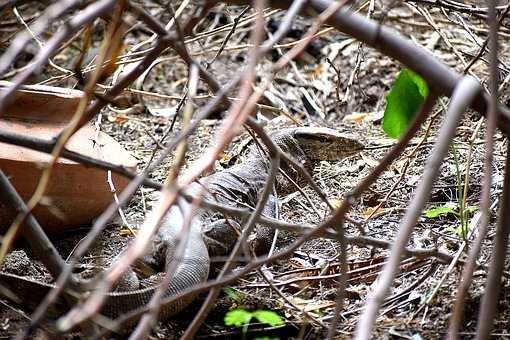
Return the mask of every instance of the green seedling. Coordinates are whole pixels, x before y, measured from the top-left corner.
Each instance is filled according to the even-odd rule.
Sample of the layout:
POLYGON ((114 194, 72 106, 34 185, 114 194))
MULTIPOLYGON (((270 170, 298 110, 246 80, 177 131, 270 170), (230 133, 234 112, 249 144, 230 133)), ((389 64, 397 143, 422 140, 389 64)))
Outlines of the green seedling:
POLYGON ((402 69, 387 96, 387 102, 382 123, 382 128, 389 137, 394 138, 398 138, 407 131, 414 118, 419 111, 429 93, 428 87, 425 81, 418 75, 408 69, 402 69))
MULTIPOLYGON (((276 312, 268 310, 257 310, 252 312, 241 308, 237 308, 226 313, 224 318, 224 322, 226 326, 230 326, 243 327, 243 334, 242 338, 245 339, 250 322, 253 318, 257 320, 261 323, 270 325, 271 326, 278 326, 283 324, 283 320, 276 312)), ((266 339, 279 339, 277 338, 260 337, 262 338, 255 338, 259 340, 266 339)))

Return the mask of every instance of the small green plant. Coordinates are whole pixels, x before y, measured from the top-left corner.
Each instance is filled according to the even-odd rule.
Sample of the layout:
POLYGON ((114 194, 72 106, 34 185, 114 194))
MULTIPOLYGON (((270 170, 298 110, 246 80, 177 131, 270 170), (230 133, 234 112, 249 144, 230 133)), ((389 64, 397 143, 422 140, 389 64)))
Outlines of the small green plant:
POLYGON ((408 69, 402 69, 389 92, 387 96, 387 103, 383 117, 382 128, 389 137, 398 138, 405 133, 427 97, 429 92, 426 82, 418 75, 408 69))
POLYGON ((226 295, 233 300, 238 304, 242 304, 244 302, 245 298, 244 294, 240 292, 239 292, 234 289, 230 287, 227 287, 223 289, 223 290, 226 295))
POLYGON ((254 315, 250 312, 243 309, 235 309, 230 311, 225 315, 224 320, 225 325, 230 326, 234 326, 238 327, 243 326, 249 323, 253 316, 254 315))
POLYGON ((439 206, 426 211, 424 213, 426 217, 431 219, 446 215, 453 215, 460 221, 460 225, 456 227, 450 226, 446 230, 456 235, 460 238, 465 239, 466 235, 469 230, 469 225, 467 222, 468 217, 476 211, 479 207, 474 206, 463 208, 462 213, 460 207, 464 205, 459 204, 458 207, 455 208, 449 205, 439 206))
POLYGON ((459 215, 457 211, 453 208, 445 205, 428 210, 424 213, 427 218, 436 218, 443 215, 452 214, 457 216, 458 217, 459 215))
MULTIPOLYGON (((253 317, 261 323, 267 324, 271 326, 278 326, 283 324, 283 320, 276 312, 268 310, 258 310, 251 312, 241 308, 237 308, 226 313, 224 318, 224 322, 226 326, 230 326, 243 327, 243 339, 245 339, 248 327, 253 317)), ((260 337, 262 338, 256 338, 256 340, 270 340, 268 339, 275 340, 279 338, 260 337)))

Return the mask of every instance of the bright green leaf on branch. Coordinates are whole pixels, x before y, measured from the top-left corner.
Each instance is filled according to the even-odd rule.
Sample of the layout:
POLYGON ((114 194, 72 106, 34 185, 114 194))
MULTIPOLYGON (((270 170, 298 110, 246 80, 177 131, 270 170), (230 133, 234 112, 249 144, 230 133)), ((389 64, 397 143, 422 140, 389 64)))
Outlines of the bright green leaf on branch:
POLYGON ((224 320, 225 325, 230 326, 234 326, 239 327, 245 325, 249 323, 253 315, 252 313, 243 309, 235 309, 226 313, 224 320))
POLYGON ((431 209, 425 212, 425 216, 428 218, 435 218, 440 216, 443 215, 451 214, 458 215, 457 211, 450 207, 444 206, 440 207, 439 207, 431 209))
POLYGON ((382 127, 388 136, 393 138, 397 138, 407 131, 409 126, 418 112, 429 92, 426 82, 418 75, 407 69, 403 69, 398 76, 387 97, 387 103, 383 118, 382 127))
POLYGON ((253 315, 259 322, 267 324, 271 326, 277 326, 283 324, 283 320, 282 319, 276 312, 268 310, 258 310, 252 313, 253 315))

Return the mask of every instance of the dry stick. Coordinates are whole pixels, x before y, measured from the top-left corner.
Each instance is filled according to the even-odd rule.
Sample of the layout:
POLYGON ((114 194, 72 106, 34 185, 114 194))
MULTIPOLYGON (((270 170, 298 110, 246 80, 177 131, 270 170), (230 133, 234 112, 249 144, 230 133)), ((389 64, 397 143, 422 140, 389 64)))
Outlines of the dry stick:
MULTIPOLYGON (((36 36, 40 35, 53 21, 61 17, 65 13, 80 3, 80 0, 61 0, 49 6, 48 7, 43 14, 38 17, 37 20, 30 25, 30 29, 33 33, 36 36)), ((27 44, 32 38, 32 36, 29 31, 22 31, 16 35, 14 39, 10 42, 9 47, 5 50, 0 58, 0 75, 2 76, 16 59, 17 56, 23 51, 27 44)))
MULTIPOLYGON (((275 286, 289 286, 300 282, 315 281, 319 281, 322 279, 333 279, 343 275, 339 273, 329 274, 324 273, 326 269, 337 268, 339 263, 335 262, 330 264, 324 268, 320 266, 309 267, 291 270, 285 273, 278 273, 279 278, 291 273, 292 277, 273 284, 275 286), (307 272, 316 270, 317 274, 309 276, 308 277, 307 272), (298 274, 303 273, 303 276, 298 274)), ((387 262, 378 262, 373 264, 369 264, 360 268, 354 269, 350 268, 349 273, 355 275, 349 279, 349 282, 359 283, 366 282, 376 274, 376 270, 379 270, 387 262)), ((401 263, 403 267, 423 262, 426 260, 406 260, 401 263)), ((264 284, 257 284, 247 284, 243 287, 247 287, 260 288, 267 287, 270 285, 264 284)))
MULTIPOLYGON (((56 144, 56 140, 49 140, 8 131, 0 129, 0 142, 15 145, 49 154, 51 153, 56 144)), ((60 156, 60 157, 100 169, 109 170, 124 177, 131 179, 135 178, 137 174, 125 168, 124 166, 112 163, 75 152, 64 148, 60 156)), ((143 184, 154 189, 161 189, 161 184, 149 179, 145 179, 143 184)))
MULTIPOLYGON (((98 217, 93 225, 91 230, 82 243, 78 246, 69 263, 70 267, 68 270, 64 270, 59 276, 55 286, 38 307, 31 317, 32 322, 25 332, 30 332, 35 328, 45 315, 47 310, 62 292, 66 286, 71 275, 71 269, 80 257, 83 256, 93 243, 106 224, 117 211, 118 206, 124 205, 132 196, 139 186, 146 182, 147 177, 155 168, 161 164, 180 141, 186 138, 197 128, 200 121, 207 117, 221 102, 237 83, 240 77, 238 77, 222 88, 215 98, 208 103, 200 112, 197 119, 191 123, 190 127, 179 134, 167 147, 156 160, 141 173, 134 178, 122 192, 119 197, 119 204, 112 202, 104 212, 98 217)), ((157 56, 161 51, 158 51, 158 44, 151 52, 157 56)), ((160 49, 165 49, 161 45, 160 49)), ((148 55, 147 58, 152 57, 148 55)))
MULTIPOLYGON (((34 41, 36 42, 40 49, 42 48, 44 44, 35 32, 33 32, 31 28, 30 28, 21 14, 15 6, 12 10, 14 14, 18 20, 25 28, 34 41)), ((50 59, 48 61, 50 66, 59 71, 62 73, 67 74, 72 73, 72 71, 70 71, 64 68, 57 65, 50 59)))
MULTIPOLYGON (((346 89, 341 99, 338 93, 338 86, 337 89, 337 96, 338 104, 345 103, 343 104, 348 104, 352 87, 354 83, 354 81, 358 74, 360 66, 363 61, 363 43, 359 43, 357 49, 355 63, 355 65, 349 76, 346 89)), ((369 7, 366 18, 370 19, 374 9, 373 0, 370 0, 369 7)), ((337 77, 339 74, 337 71, 337 77)), ((338 76, 338 82, 340 79, 338 76)))
MULTIPOLYGON (((344 221, 346 212, 340 216, 339 216, 334 226, 338 235, 337 239, 340 245, 340 273, 341 273, 336 294, 336 303, 334 312, 334 316, 327 334, 327 339, 329 340, 334 338, 337 332, 337 329, 340 317, 340 312, 343 307, 343 301, 348 278, 347 277, 348 268, 347 257, 347 245, 344 230, 344 221)), ((339 1, 339 2, 325 9, 319 16, 319 23, 323 20, 326 21, 336 12, 343 10, 345 1, 339 1)), ((333 212, 333 208, 329 203, 328 205, 333 212)), ((358 67, 358 60, 356 63, 358 67)), ((353 71, 354 74, 357 71, 353 71)), ((330 202, 326 199, 328 203, 330 202)))
MULTIPOLYGON (((112 284, 119 279, 122 274, 135 259, 140 256, 145 246, 150 240, 151 235, 155 232, 157 226, 161 219, 157 211, 167 211, 172 203, 175 201, 178 190, 176 187, 173 192, 164 200, 162 200, 156 209, 156 213, 144 222, 144 226, 136 239, 116 265, 109 272, 105 280, 99 283, 99 287, 84 304, 73 309, 65 316, 59 319, 58 326, 61 330, 67 330, 71 328, 75 325, 89 319, 95 313, 99 310, 105 298, 104 293, 111 289, 112 284)), ((228 136, 222 136, 220 139, 220 144, 225 143, 228 136)), ((183 180, 185 185, 190 182, 188 177, 183 180)), ((216 157, 211 154, 207 155, 212 159, 216 157)), ((253 72, 249 73, 253 76, 253 72)))
MULTIPOLYGON (((228 259, 218 276, 217 280, 222 279, 225 274, 232 270, 236 262, 236 258, 240 255, 241 250, 247 239, 253 230, 264 208, 271 193, 276 176, 278 172, 280 161, 280 152, 270 140, 264 140, 264 143, 268 149, 271 161, 271 165, 267 181, 258 201, 254 212, 250 217, 243 229, 242 235, 237 242, 228 259)), ((217 286, 210 291, 200 310, 195 316, 182 337, 182 339, 192 339, 194 335, 206 317, 212 307, 214 302, 219 295, 221 286, 217 286)))
MULTIPOLYGON (((242 86, 239 91, 239 97, 244 99, 233 105, 229 113, 220 128, 220 137, 217 143, 216 147, 211 148, 201 159, 206 160, 197 169, 186 176, 184 180, 189 183, 211 167, 218 154, 226 147, 227 143, 231 141, 236 131, 241 127, 253 110, 254 103, 253 96, 250 96, 252 89, 252 84, 255 79, 255 68, 257 63, 262 55, 259 47, 263 38, 263 25, 262 10, 265 5, 265 0, 259 0, 254 3, 257 14, 257 18, 252 33, 252 39, 254 44, 253 53, 248 63, 248 67, 244 73, 242 86)), ((242 246, 254 227, 266 204, 268 198, 273 187, 273 182, 279 167, 279 154, 268 146, 272 162, 270 172, 270 176, 259 201, 258 201, 254 212, 249 219, 241 237, 237 242, 231 255, 219 275, 218 279, 231 269, 234 263, 234 259, 238 256, 242 246)), ((213 289, 209 293, 200 310, 187 328, 182 338, 191 340, 207 315, 219 293, 219 289, 213 289)))
POLYGON ((21 232, 24 237, 29 243, 36 256, 41 260, 51 273, 53 277, 57 277, 66 265, 66 264, 60 255, 46 235, 40 225, 34 217, 29 211, 25 203, 7 177, 4 172, 0 169, 0 199, 9 205, 16 213, 25 213, 28 215, 24 224, 21 229, 21 232))
POLYGON ((119 280, 133 262, 143 254, 148 244, 170 208, 176 201, 178 197, 178 191, 175 185, 171 185, 163 190, 161 198, 143 223, 138 232, 136 237, 126 250, 123 255, 107 272, 104 278, 99 282, 90 295, 83 303, 76 306, 63 316, 58 319, 56 323, 57 329, 62 332, 66 332, 78 325, 87 321, 99 312, 104 302, 107 297, 107 293, 111 290, 115 282, 119 280))
POLYGON ((130 340, 141 339, 147 339, 151 330, 155 323, 161 307, 161 301, 178 267, 182 262, 183 256, 188 245, 188 241, 192 220, 195 214, 195 210, 198 206, 198 202, 194 201, 184 214, 183 211, 184 218, 180 237, 176 246, 175 255, 171 262, 166 264, 164 277, 155 291, 148 304, 148 310, 140 320, 137 326, 133 331, 129 338, 130 340))
POLYGON ((379 310, 389 290, 398 271, 403 250, 406 245, 423 208, 427 201, 432 186, 439 172, 440 166, 448 150, 449 143, 455 134, 456 128, 462 114, 466 109, 470 101, 479 93, 480 89, 478 82, 469 76, 465 76, 457 87, 452 97, 446 119, 439 132, 438 139, 427 162, 426 167, 424 171, 423 178, 418 187, 416 193, 399 226, 398 231, 397 238, 392 248, 389 260, 379 278, 376 286, 367 299, 367 306, 360 318, 356 328, 355 340, 370 339, 371 333, 379 310))
MULTIPOLYGON (((510 162, 510 147, 507 141, 506 166, 506 170, 503 191, 502 206, 499 213, 499 224, 497 228, 494 247, 492 253, 493 258, 490 265, 487 280, 485 293, 482 299, 478 319, 477 332, 476 339, 487 339, 492 329, 498 303, 500 288, 500 283, 506 256, 506 249, 508 242, 508 237, 510 230, 510 212, 509 208, 510 200, 510 162)), ((491 99, 489 103, 489 118, 486 136, 486 154, 484 166, 484 182, 481 206, 483 214, 483 220, 484 224, 488 225, 490 215, 490 189, 492 182, 491 174, 492 170, 493 148, 493 141, 495 129, 495 121, 497 120, 498 82, 499 77, 498 60, 498 35, 499 23, 496 19, 496 1, 492 0, 488 0, 488 22, 490 26, 490 53, 489 57, 490 63, 490 79, 491 99)), ((486 225, 484 231, 486 234, 486 225)))
MULTIPOLYGON (((469 70, 482 56, 484 54, 489 42, 490 38, 488 37, 484 42, 480 48, 480 49, 477 54, 470 62, 464 71, 465 75, 469 70)), ((499 27, 509 12, 510 10, 510 4, 508 4, 505 9, 503 13, 501 15, 498 20, 499 27)))
POLYGON ((448 37, 437 25, 431 15, 426 8, 418 8, 417 9, 425 19, 428 23, 441 38, 449 49, 450 49, 457 58, 463 65, 465 70, 468 69, 468 65, 460 51, 455 47, 448 37))
MULTIPOLYGON (((383 305, 385 307, 391 304, 397 300, 399 300, 405 295, 409 293, 414 290, 428 279, 434 272, 437 267, 437 264, 433 263, 429 266, 429 270, 415 281, 408 287, 403 291, 396 294, 392 296, 388 299, 386 301, 383 305)), ((392 306, 387 308, 381 312, 381 316, 385 315, 389 312, 397 308, 402 307, 402 305, 410 302, 410 300, 416 300, 421 298, 419 297, 414 297, 406 299, 408 300, 400 303, 395 304, 392 306)))
MULTIPOLYGON (((466 6, 460 6, 465 4, 459 2, 457 6, 451 2, 440 1, 436 0, 404 0, 407 2, 419 3, 433 7, 438 7, 452 10, 464 13, 471 14, 487 14, 489 8, 484 8, 476 7, 472 5, 466 6)), ((504 10, 506 6, 498 6, 497 9, 500 10, 504 10)))
POLYGON ((335 229, 337 230, 338 235, 337 239, 340 245, 340 272, 341 274, 338 280, 339 281, 336 293, 336 301, 333 318, 328 331, 327 338, 329 340, 333 340, 337 333, 337 328, 339 323, 340 317, 340 313, 343 308, 343 300, 345 296, 345 291, 347 286, 348 278, 347 248, 347 244, 345 236, 345 231, 342 223, 338 223, 335 229))
MULTIPOLYGON (((386 299, 382 306, 385 307, 391 304, 405 295, 414 290, 426 280, 430 276, 437 266, 438 265, 432 262, 430 265, 429 270, 422 276, 415 281, 408 287, 403 290, 391 296, 386 299)), ((352 310, 347 311, 349 312, 342 313, 342 317, 346 317, 353 314, 357 313, 363 310, 363 307, 359 308, 352 310)), ((389 311, 395 308, 395 304, 393 307, 390 307, 381 313, 383 315, 389 311)))
POLYGON ((7 106, 15 97, 13 94, 28 80, 30 76, 41 70, 43 66, 47 63, 48 59, 57 53, 59 45, 65 40, 69 38, 72 34, 82 26, 91 22, 100 16, 112 10, 113 6, 118 2, 114 0, 100 0, 102 1, 95 2, 72 18, 67 24, 52 37, 40 51, 35 58, 35 59, 25 71, 16 76, 13 80, 13 84, 4 91, 0 92, 0 116, 4 111, 7 106))
MULTIPOLYGON (((55 142, 0 130, 0 142, 4 142, 25 147, 50 154, 55 142)), ((62 157, 79 162, 83 164, 111 171, 118 174, 131 179, 137 178, 137 174, 132 172, 121 166, 90 157, 68 150, 63 150, 62 157)), ((212 210, 218 211, 224 214, 240 218, 246 218, 253 211, 250 209, 226 206, 210 200, 201 201, 201 207, 212 210)), ((316 227, 311 225, 299 224, 291 224, 275 219, 262 216, 260 221, 267 225, 275 228, 300 234, 316 227)), ((161 184, 145 177, 141 181, 142 185, 158 190, 163 189, 161 184)), ((333 239, 337 237, 333 232, 325 231, 324 237, 333 239)), ((193 200, 194 196, 186 194, 186 192, 179 193, 189 201, 193 200)), ((186 132, 183 136, 180 136, 176 139, 181 140, 189 134, 186 132)), ((389 246, 377 244, 377 247, 387 248, 389 246)), ((121 200, 117 206, 122 206, 125 202, 121 200)), ((207 109, 198 116, 204 117, 203 113, 211 110, 207 109)), ((369 243, 363 243, 363 245, 369 245, 369 243)), ((447 256, 443 253, 442 257, 447 256)), ((203 119, 199 117, 198 121, 203 119)))
MULTIPOLYGON (((289 257, 292 253, 306 241, 314 237, 318 237, 317 227, 309 231, 303 237, 284 250, 270 257, 254 261, 249 264, 234 274, 229 275, 220 280, 212 281, 207 282, 196 287, 192 287, 173 296, 166 298, 162 301, 162 306, 173 303, 178 300, 187 297, 188 295, 208 291, 213 288, 225 285, 235 281, 253 270, 259 268, 264 265, 289 257)), ((416 251, 411 249, 406 249, 404 256, 423 258, 435 257, 444 262, 452 261, 452 257, 446 254, 438 252, 437 250, 420 250, 416 251)), ((362 237, 354 237, 352 238, 346 237, 347 242, 351 244, 355 244, 359 246, 370 245, 386 248, 391 247, 392 243, 378 239, 362 237), (351 243, 349 239, 360 241, 359 243, 351 243)), ((145 313, 148 309, 146 306, 139 309, 128 313, 120 317, 111 324, 111 329, 116 329, 120 328, 122 324, 136 320, 141 315, 145 313)), ((99 336, 104 336, 110 331, 105 329, 99 336)))
POLYGON ((236 30, 237 26, 242 18, 250 8, 251 7, 247 6, 241 11, 241 13, 235 17, 232 24, 233 24, 231 28, 223 40, 219 48, 211 60, 206 62, 205 66, 207 70, 215 61, 221 54, 225 47, 228 42, 236 30))
POLYGON ((448 339, 454 340, 459 338, 458 333, 463 319, 465 299, 472 280, 472 276, 476 265, 476 260, 482 247, 482 243, 487 235, 489 221, 491 214, 491 209, 487 209, 486 204, 490 204, 490 195, 493 153, 493 139, 495 127, 495 118, 490 111, 489 116, 487 129, 485 137, 486 149, 487 154, 484 160, 484 178, 480 203, 481 216, 480 219, 480 225, 478 229, 478 234, 472 246, 469 251, 468 258, 463 269, 461 280, 458 287, 453 311, 450 320, 448 335, 448 339))
MULTIPOLYGON (((182 261, 183 256, 188 242, 188 238, 192 221, 197 207, 201 199, 200 195, 187 207, 181 209, 184 216, 184 221, 182 227, 182 231, 185 235, 179 241, 175 251, 175 255, 171 263, 166 263, 166 274, 154 293, 149 302, 150 311, 144 315, 133 332, 129 339, 133 340, 147 338, 152 327, 157 319, 161 305, 161 299, 164 295, 173 277, 174 273, 182 261)), ((178 147, 177 154, 174 161, 174 165, 170 171, 164 185, 175 185, 180 171, 185 161, 185 157, 188 145, 187 140, 183 140, 178 147)), ((197 94, 198 77, 198 69, 195 65, 191 65, 189 73, 189 93, 192 100, 197 94)), ((193 107, 191 99, 186 105, 183 120, 184 128, 188 127, 192 117, 193 107)))
MULTIPOLYGON (((179 25, 177 25, 177 20, 174 20, 179 39, 172 38, 166 40, 169 46, 173 48, 186 63, 190 66, 193 64, 199 69, 201 78, 210 86, 213 92, 218 92, 221 86, 209 72, 202 66, 193 59, 191 57, 186 49, 186 45, 182 43, 184 40, 183 32, 179 29, 179 25)), ((156 19, 139 6, 130 1, 129 4, 131 10, 135 13, 153 30, 162 37, 168 37, 168 32, 164 26, 156 19)))
MULTIPOLYGON (((76 127, 83 115, 95 83, 101 75, 101 69, 97 68, 93 75, 88 82, 83 96, 80 98, 78 106, 69 124, 63 130, 60 134, 52 151, 51 155, 52 157, 50 161, 45 167, 39 180, 35 190, 27 204, 28 212, 32 211, 39 203, 45 193, 60 154, 69 140, 76 130, 76 127)), ((122 7, 118 7, 119 9, 115 11, 116 19, 108 28, 108 32, 101 45, 98 63, 102 63, 105 57, 108 52, 109 48, 116 48, 121 37, 117 34, 117 28, 122 12, 122 7)), ((0 263, 2 262, 10 247, 14 241, 20 227, 26 218, 27 214, 18 214, 7 231, 0 247, 0 263)))
MULTIPOLYGON (((504 264, 506 257, 508 241, 508 237, 510 232, 510 157, 507 156, 502 201, 502 205, 499 212, 499 220, 494 241, 494 248, 492 252, 492 259, 490 264, 489 271, 485 288, 485 293, 482 299, 478 317, 477 334, 475 339, 489 339, 496 314, 501 283, 501 279, 504 268, 504 264)), ((510 154, 510 143, 507 143, 507 155, 510 154)))
MULTIPOLYGON (((142 254, 145 248, 167 211, 177 198, 179 189, 173 185, 163 196, 148 218, 144 222, 137 236, 124 254, 119 260, 118 263, 109 270, 104 280, 100 281, 98 286, 85 303, 74 308, 64 316, 57 321, 57 326, 61 331, 66 331, 78 324, 87 320, 100 310, 106 296, 104 294, 110 290, 112 286, 122 275, 128 268, 131 263, 142 254)), ((137 187, 136 181, 132 181, 128 187, 132 186, 137 187)), ((104 215, 108 216, 107 210, 104 215)), ((189 183, 184 182, 184 185, 189 183)), ((80 248, 76 251, 79 252, 80 248)))
MULTIPOLYGON (((54 302, 57 297, 63 290, 71 274, 71 269, 62 272, 58 280, 56 286, 46 297, 44 301, 40 304, 35 312, 30 325, 26 331, 30 333, 42 319, 48 307, 54 302)), ((137 66, 108 92, 114 95, 119 92, 140 74, 142 73, 144 64, 149 63, 159 55, 165 47, 171 37, 166 37, 166 39, 162 39, 137 66)), ((115 213, 117 205, 113 202, 104 213, 98 219, 94 225, 85 242, 81 243, 70 263, 71 268, 78 258, 85 253, 107 222, 115 213)), ((153 168, 162 162, 168 154, 174 148, 176 143, 172 143, 163 153, 163 155, 154 163, 152 167, 132 181, 120 197, 120 204, 124 204, 127 201, 153 168)), ((237 83, 238 78, 236 78, 222 90, 226 90, 211 101, 203 111, 202 118, 207 116, 218 104, 219 100, 223 99, 231 88, 237 83)), ((104 104, 104 101, 98 100, 92 104, 88 111, 89 114, 94 114, 100 110, 104 104)), ((189 128, 181 134, 178 139, 181 140, 189 135, 196 127, 200 119, 189 128)), ((26 333, 22 332, 19 336, 24 337, 26 333)))
MULTIPOLYGON (((490 36, 485 42, 491 42, 490 55, 490 67, 491 75, 490 84, 492 95, 488 115, 487 129, 485 137, 486 152, 486 156, 484 160, 484 178, 480 202, 480 206, 482 214, 478 235, 469 253, 467 262, 464 268, 455 301, 454 311, 450 320, 449 331, 448 337, 451 339, 457 339, 459 330, 461 325, 464 308, 465 299, 472 280, 473 273, 476 263, 477 258, 481 249, 482 243, 487 234, 490 217, 490 190, 492 183, 492 170, 494 135, 497 118, 498 77, 497 40, 498 23, 494 20, 490 20, 490 36)), ((500 19, 504 18, 510 7, 509 5, 500 19)), ((493 9, 489 15, 495 15, 493 9)))
POLYGON ((261 268, 257 270, 258 273, 272 290, 286 303, 293 309, 298 312, 303 314, 307 319, 311 320, 321 327, 326 328, 326 326, 323 322, 316 318, 307 311, 306 312, 306 308, 301 308, 297 306, 291 301, 290 301, 288 297, 284 295, 282 291, 273 283, 271 279, 270 280, 261 268))
MULTIPOLYGON (((394 30, 383 26, 358 14, 343 8, 337 12, 326 22, 339 30, 365 43, 390 57, 399 61, 420 75, 438 94, 450 96, 461 76, 436 58, 427 50, 405 38, 394 30)), ((505 106, 499 103, 498 108, 499 115, 498 127, 505 132, 510 132, 510 110, 505 106)), ((470 106, 481 114, 485 115, 489 98, 486 92, 480 92, 470 106)), ((309 0, 309 7, 320 13, 334 2, 330 0, 309 0)), ((271 6, 285 8, 289 5, 289 1, 272 1, 271 6)), ((227 3, 246 4, 248 0, 223 0, 227 3)))
MULTIPOLYGON (((142 41, 130 47, 128 51, 120 56, 118 56, 118 60, 127 60, 134 54, 138 53, 137 51, 144 46, 153 42, 159 37, 159 33, 153 33, 149 38, 142 41)), ((125 70, 124 65, 120 65, 112 77, 112 83, 115 83, 117 80, 119 75, 125 70)), ((179 16, 189 3, 189 0, 184 0, 176 11, 176 16, 179 16)), ((167 31, 173 26, 175 22, 174 18, 172 18, 163 29, 167 31)), ((141 21, 148 22, 143 17, 141 21)), ((143 104, 143 99, 140 95, 140 100, 143 104)), ((128 4, 132 5, 131 2, 128 4)), ((149 68, 147 71, 151 70, 149 68)))

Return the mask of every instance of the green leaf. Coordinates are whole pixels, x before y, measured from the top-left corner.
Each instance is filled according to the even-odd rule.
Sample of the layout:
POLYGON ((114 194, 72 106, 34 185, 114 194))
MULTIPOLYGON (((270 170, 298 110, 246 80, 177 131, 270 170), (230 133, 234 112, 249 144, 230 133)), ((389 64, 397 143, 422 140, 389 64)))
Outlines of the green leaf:
POLYGON ((282 319, 276 312, 267 310, 258 310, 254 312, 253 311, 253 315, 259 322, 271 325, 272 326, 277 326, 283 324, 283 320, 282 319))
POLYGON ((450 213, 455 215, 459 215, 458 214, 453 208, 445 206, 441 206, 443 207, 439 207, 431 209, 425 212, 425 216, 428 218, 436 218, 442 215, 445 215, 450 213))
POLYGON ((446 228, 446 230, 459 237, 463 237, 461 236, 466 232, 463 229, 462 225, 460 225, 457 227, 450 226, 446 228))
POLYGON ((264 336, 262 337, 256 337, 252 340, 280 340, 280 338, 278 337, 272 337, 264 336))
POLYGON ((236 302, 236 303, 240 304, 242 303, 244 299, 244 295, 243 294, 238 292, 232 288, 231 287, 227 287, 223 289, 226 295, 236 302))
POLYGON ((387 103, 383 118, 382 127, 386 134, 390 137, 397 138, 407 131, 409 126, 422 105, 429 92, 426 82, 418 75, 407 69, 403 69, 399 74, 387 96, 387 103))
POLYGON ((420 94, 423 98, 424 99, 428 96, 429 92, 429 91, 426 81, 417 74, 408 69, 404 69, 403 72, 406 72, 411 79, 418 88, 418 90, 420 94))
POLYGON ((469 214, 472 214, 479 210, 479 207, 477 206, 471 206, 466 208, 466 212, 469 214))
POLYGON ((235 326, 239 327, 245 325, 249 323, 253 315, 252 313, 243 309, 235 309, 226 313, 225 317, 224 318, 224 322, 226 326, 235 326))

